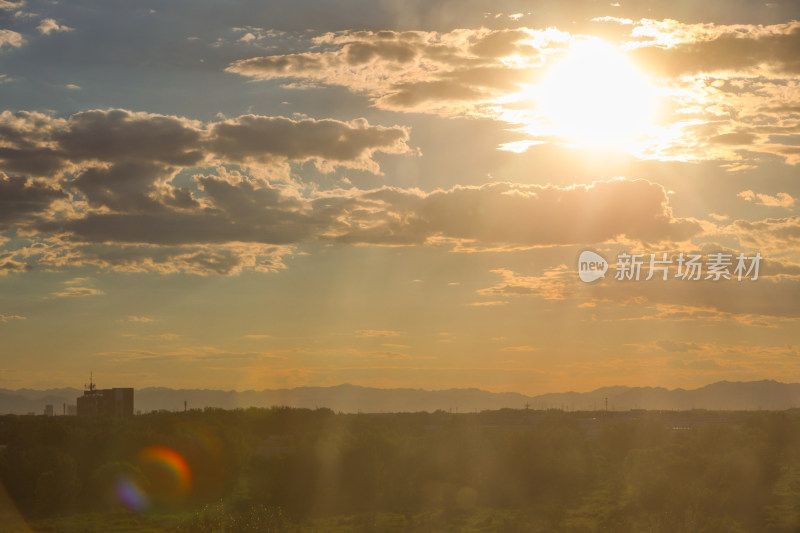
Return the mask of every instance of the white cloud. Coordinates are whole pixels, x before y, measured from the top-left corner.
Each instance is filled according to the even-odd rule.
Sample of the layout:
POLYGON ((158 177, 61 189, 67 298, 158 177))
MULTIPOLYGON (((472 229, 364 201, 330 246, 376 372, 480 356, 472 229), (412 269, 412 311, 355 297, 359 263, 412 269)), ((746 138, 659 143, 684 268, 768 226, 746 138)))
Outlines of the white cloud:
POLYGON ((37 27, 37 29, 40 33, 44 35, 48 35, 55 32, 65 32, 72 31, 74 28, 69 27, 65 25, 61 25, 54 19, 50 18, 46 18, 41 21, 37 27))
POLYGON ((22 36, 22 35, 14 31, 4 29, 0 29, 0 50, 7 46, 10 47, 17 48, 21 46, 25 41, 22 36))
POLYGON ((796 203, 796 199, 791 196, 787 193, 780 192, 773 196, 767 194, 755 193, 751 190, 746 190, 737 194, 737 196, 755 204, 772 207, 778 207, 791 208, 796 203))

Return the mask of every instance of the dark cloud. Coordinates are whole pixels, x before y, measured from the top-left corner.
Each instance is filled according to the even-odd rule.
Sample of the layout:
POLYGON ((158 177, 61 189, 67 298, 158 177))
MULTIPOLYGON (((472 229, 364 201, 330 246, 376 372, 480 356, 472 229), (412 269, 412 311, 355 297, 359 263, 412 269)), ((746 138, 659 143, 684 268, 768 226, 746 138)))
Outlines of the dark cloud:
POLYGON ((397 91, 377 101, 384 107, 415 107, 423 103, 431 101, 474 101, 484 97, 486 93, 462 83, 451 80, 435 80, 431 81, 410 82, 392 87, 397 91))
POLYGON ((144 161, 186 166, 196 165, 204 158, 200 145, 201 131, 186 120, 173 117, 115 109, 106 111, 98 110, 87 111, 74 114, 69 119, 67 127, 54 135, 54 139, 72 161, 95 160, 113 162, 144 161))
POLYGON ((73 241, 103 243, 114 242, 165 245, 208 243, 222 244, 232 242, 255 242, 275 244, 284 244, 297 242, 298 236, 295 232, 286 230, 295 229, 274 217, 264 217, 275 223, 267 226, 244 225, 221 214, 209 213, 189 213, 169 212, 159 213, 90 214, 84 217, 60 223, 43 223, 39 227, 42 231, 67 233, 73 241))
POLYGON ((262 253, 265 247, 295 244, 321 235, 330 227, 337 213, 331 209, 314 212, 310 201, 301 199, 292 188, 281 188, 221 167, 219 176, 181 174, 180 185, 172 179, 190 167, 237 163, 267 165, 288 171, 288 161, 313 161, 324 172, 338 166, 381 172, 372 157, 375 152, 398 153, 409 152, 407 128, 374 126, 362 118, 349 122, 248 115, 220 122, 204 124, 183 118, 121 110, 96 110, 77 113, 65 119, 34 113, 1 113, 0 126, 4 135, 0 151, 0 169, 13 173, 33 169, 49 178, 41 183, 27 178, 0 173, 0 224, 7 229, 16 226, 41 240, 20 252, 12 250, 3 262, 3 272, 27 270, 26 256, 52 269, 74 264, 93 264, 114 269, 229 273, 248 268, 273 270, 287 251, 262 253), (55 199, 66 200, 57 213, 46 210, 55 199), (173 271, 167 264, 171 258, 175 263, 173 271))
POLYGON ((529 45, 520 45, 519 41, 524 40, 530 36, 527 32, 519 30, 509 30, 511 31, 493 32, 488 34, 477 39, 475 43, 470 46, 470 50, 473 54, 484 57, 502 58, 516 53, 528 55, 534 54, 538 51, 533 47, 529 45))
POLYGON ((712 136, 708 141, 715 144, 734 145, 748 145, 752 144, 757 140, 757 136, 753 134, 745 132, 733 132, 712 136))
MULTIPOLYGON (((0 171, 55 177, 72 164, 84 169, 75 185, 94 203, 109 206, 117 192, 135 181, 153 184, 157 178, 166 178, 171 170, 213 163, 236 163, 251 162, 283 164, 288 161, 303 161, 315 159, 325 170, 337 165, 379 172, 378 166, 371 158, 375 152, 398 153, 407 152, 408 129, 398 126, 375 126, 362 119, 345 122, 334 120, 296 120, 280 117, 248 115, 205 125, 185 118, 115 109, 78 112, 65 120, 41 114, 22 112, 0 114, 0 171)), ((186 201, 185 196, 175 201, 186 201)))
POLYGON ((12 173, 27 174, 37 176, 46 176, 54 174, 61 170, 65 162, 61 154, 49 148, 39 147, 26 148, 8 147, 0 147, 0 167, 7 172, 12 173))
POLYGON ((223 178, 201 177, 197 180, 208 199, 209 207, 186 211, 169 210, 164 207, 156 212, 140 212, 138 202, 143 201, 140 193, 134 193, 128 204, 135 208, 125 213, 93 213, 72 220, 57 222, 44 222, 38 226, 41 231, 52 233, 66 233, 73 242, 107 243, 112 242, 162 245, 203 244, 221 244, 233 242, 244 242, 270 244, 288 244, 300 242, 310 236, 318 224, 314 217, 301 211, 299 200, 286 196, 277 189, 264 185, 257 187, 246 181, 231 183, 223 178))
MULTIPOLYGON (((105 168, 90 167, 77 176, 70 184, 82 193, 91 206, 98 207, 106 207, 115 211, 156 211, 163 205, 150 195, 156 191, 154 185, 158 179, 168 174, 169 169, 154 163, 130 162, 115 165, 105 168)), ((190 201, 187 205, 194 205, 190 201)))
POLYGON ((348 123, 330 119, 318 120, 309 119, 297 121, 285 118, 248 115, 210 125, 208 147, 218 157, 224 160, 238 162, 268 162, 287 159, 297 161, 318 159, 348 166, 371 167, 370 156, 376 151, 400 153, 406 150, 407 129, 399 127, 370 126, 365 120, 358 120, 348 123))
POLYGON ((379 107, 391 109, 418 108, 425 103, 468 102, 476 102, 488 100, 503 93, 511 93, 519 89, 519 83, 531 80, 531 72, 527 69, 494 67, 484 66, 458 69, 442 74, 440 78, 420 81, 411 81, 394 85, 386 96, 379 98, 376 102, 379 107))
POLYGON ((344 208, 353 216, 348 227, 337 236, 338 241, 352 243, 393 244, 423 242, 435 236, 487 245, 536 246, 602 242, 624 236, 641 242, 679 241, 688 239, 700 232, 699 223, 690 220, 675 218, 668 206, 666 191, 659 185, 643 180, 614 180, 567 188, 499 183, 475 187, 458 187, 415 197, 406 192, 384 190, 365 194, 344 208), (359 219, 359 209, 367 214, 359 219), (379 211, 386 214, 374 216, 379 211))
POLYGON ((280 258, 288 251, 278 248, 246 246, 199 246, 193 245, 171 246, 135 245, 125 244, 79 244, 43 255, 38 259, 42 264, 51 268, 63 265, 64 259, 60 254, 69 253, 69 265, 93 265, 101 268, 126 272, 139 272, 148 271, 166 274, 180 272, 204 275, 212 274, 223 275, 234 274, 246 268, 264 271, 271 271, 284 268, 280 258))
POLYGON ((722 28, 714 35, 700 39, 681 42, 667 48, 659 46, 647 46, 635 49, 632 54, 647 68, 666 76, 678 76, 684 74, 708 73, 727 70, 736 71, 744 70, 761 65, 766 65, 780 72, 795 74, 800 73, 800 57, 797 52, 800 47, 800 24, 795 23, 789 25, 782 31, 763 32, 761 27, 753 26, 745 28, 738 27, 722 28))
POLYGON ((344 50, 346 62, 351 65, 359 65, 371 62, 372 60, 377 59, 403 64, 411 62, 417 56, 417 50, 412 46, 406 43, 388 42, 359 42, 345 46, 344 50))
POLYGON ((772 249, 783 249, 800 245, 800 216, 782 218, 771 218, 758 221, 735 220, 729 229, 745 244, 772 249))
POLYGON ((231 64, 227 70, 231 72, 258 77, 274 75, 279 76, 295 77, 303 74, 318 71, 327 66, 323 56, 312 53, 301 53, 251 58, 237 61, 231 64))
MULTIPOLYGON (((42 220, 33 226, 42 234, 57 238, 64 250, 45 262, 53 264, 90 262, 85 252, 75 255, 67 250, 104 245, 102 258, 95 253, 96 261, 104 264, 119 260, 123 266, 145 255, 155 269, 154 257, 163 257, 162 249, 172 251, 193 247, 197 252, 180 254, 184 263, 193 257, 192 268, 200 268, 200 257, 209 262, 239 258, 243 252, 235 247, 285 247, 316 240, 385 246, 430 244, 445 240, 466 249, 600 243, 624 237, 643 242, 681 241, 700 233, 700 226, 692 220, 675 218, 669 209, 666 193, 661 186, 642 180, 617 180, 567 188, 500 183, 474 187, 459 187, 429 193, 386 187, 369 191, 347 190, 331 191, 304 198, 290 188, 274 186, 238 173, 193 177, 201 197, 179 208, 144 194, 152 189, 149 179, 132 179, 110 190, 104 184, 109 175, 91 168, 76 181, 91 202, 100 202, 105 211, 90 211, 50 220, 42 220), (113 246, 119 246, 134 258, 114 254, 113 246)), ((48 255, 43 249, 32 255, 48 255)), ((231 271, 240 269, 234 264, 231 271)))
POLYGON ((65 198, 66 194, 61 191, 43 184, 33 182, 24 177, 12 177, 0 172, 0 229, 14 223, 18 223, 35 214, 40 213, 48 208, 53 201, 57 199, 65 198))
POLYGON ((29 271, 33 268, 28 264, 15 259, 13 253, 0 253, 0 275, 5 275, 9 273, 16 273, 29 271))
POLYGON ((63 122, 41 113, 21 111, 13 113, 9 111, 3 111, 0 115, 0 170, 11 173, 16 173, 37 176, 47 176, 58 172, 66 162, 62 153, 54 147, 50 141, 55 128, 60 127, 63 122))

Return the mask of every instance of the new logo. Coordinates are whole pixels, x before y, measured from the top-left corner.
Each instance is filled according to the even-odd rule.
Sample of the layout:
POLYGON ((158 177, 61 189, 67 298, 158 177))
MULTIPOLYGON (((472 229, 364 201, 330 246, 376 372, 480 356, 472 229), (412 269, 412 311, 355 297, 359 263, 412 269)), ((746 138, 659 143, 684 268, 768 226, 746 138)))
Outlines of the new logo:
POLYGON ((590 250, 586 250, 580 253, 578 264, 578 270, 579 276, 582 281, 587 283, 592 282, 598 279, 603 278, 608 269, 608 262, 600 255, 590 250))

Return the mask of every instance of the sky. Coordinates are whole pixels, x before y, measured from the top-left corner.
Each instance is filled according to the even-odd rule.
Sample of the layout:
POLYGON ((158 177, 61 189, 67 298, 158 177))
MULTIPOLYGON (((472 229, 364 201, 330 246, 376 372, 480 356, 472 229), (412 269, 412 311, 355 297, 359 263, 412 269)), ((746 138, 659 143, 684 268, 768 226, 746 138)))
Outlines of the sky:
POLYGON ((440 389, 466 387, 533 394, 617 385, 691 388, 722 380, 800 380, 800 4, 790 1, 637 2, 474 0, 211 1, 0 0, 0 389, 82 387, 92 372, 99 387, 154 386, 235 390, 339 385, 440 389))

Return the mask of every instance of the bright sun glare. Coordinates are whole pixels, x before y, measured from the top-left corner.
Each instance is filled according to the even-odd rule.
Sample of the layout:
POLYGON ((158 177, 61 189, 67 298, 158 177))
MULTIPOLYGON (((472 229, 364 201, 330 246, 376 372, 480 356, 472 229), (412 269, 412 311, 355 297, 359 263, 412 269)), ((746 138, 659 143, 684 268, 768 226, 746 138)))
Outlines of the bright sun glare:
POLYGON ((610 144, 621 145, 632 141, 645 133, 653 118, 655 103, 655 88, 627 57, 604 41, 593 39, 573 42, 566 55, 551 66, 543 81, 532 92, 548 131, 556 135, 580 144, 610 144))

